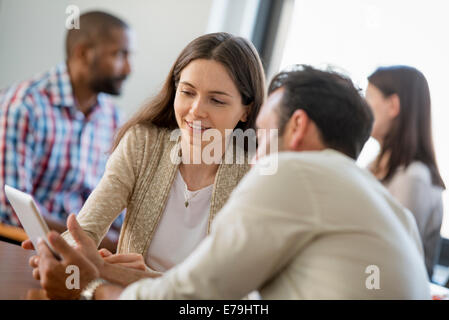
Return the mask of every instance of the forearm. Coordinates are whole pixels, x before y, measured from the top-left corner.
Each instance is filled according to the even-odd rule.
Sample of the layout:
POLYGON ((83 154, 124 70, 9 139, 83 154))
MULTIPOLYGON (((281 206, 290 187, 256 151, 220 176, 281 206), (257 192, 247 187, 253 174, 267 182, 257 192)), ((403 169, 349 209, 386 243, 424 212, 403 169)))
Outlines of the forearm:
POLYGON ((116 264, 105 263, 103 267, 101 268, 100 273, 100 277, 110 282, 123 286, 127 286, 132 283, 140 280, 146 278, 154 278, 159 277, 163 274, 159 272, 143 271, 131 268, 124 267, 120 265, 116 264))

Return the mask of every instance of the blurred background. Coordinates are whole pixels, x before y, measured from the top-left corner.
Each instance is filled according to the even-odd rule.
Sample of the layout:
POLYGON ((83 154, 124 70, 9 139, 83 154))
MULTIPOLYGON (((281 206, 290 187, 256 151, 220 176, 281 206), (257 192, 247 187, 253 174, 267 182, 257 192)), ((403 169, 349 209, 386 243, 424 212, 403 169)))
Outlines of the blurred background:
MULTIPOLYGON (((329 64, 349 75, 363 91, 367 85, 367 77, 380 65, 405 64, 413 66, 423 72, 429 83, 431 93, 434 142, 440 171, 445 182, 449 184, 449 148, 445 139, 449 136, 446 77, 449 73, 449 44, 447 37, 449 22, 446 16, 446 0, 397 0, 393 1, 381 0, 276 0, 131 0, 126 2, 118 0, 0 0, 0 88, 42 72, 64 60, 64 45, 66 13, 67 5, 77 5, 82 13, 92 9, 99 9, 115 14, 130 24, 136 36, 136 51, 131 57, 132 73, 124 88, 122 95, 116 100, 126 118, 139 108, 145 100, 157 92, 176 57, 186 44, 201 34, 218 31, 225 31, 251 39, 262 57, 268 80, 278 71, 292 64, 298 63, 324 67, 329 64)), ((359 160, 360 166, 366 166, 375 156, 379 148, 372 138, 367 144, 359 160)), ((449 195, 447 190, 444 195, 445 213, 441 233, 445 238, 449 238, 449 195)), ((449 257, 444 240, 442 259, 449 265, 449 257)))

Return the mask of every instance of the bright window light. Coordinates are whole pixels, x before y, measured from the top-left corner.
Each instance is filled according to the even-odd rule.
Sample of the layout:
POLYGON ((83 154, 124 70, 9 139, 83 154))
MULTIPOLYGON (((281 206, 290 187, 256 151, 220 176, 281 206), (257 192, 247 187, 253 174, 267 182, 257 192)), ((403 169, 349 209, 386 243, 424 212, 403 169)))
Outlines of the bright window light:
MULTIPOLYGON (((364 1, 350 0, 296 0, 290 28, 281 62, 281 70, 293 64, 310 64, 317 67, 336 66, 338 70, 351 77, 355 84, 365 91, 367 84, 367 77, 379 66, 399 64, 412 66, 423 72, 430 86, 432 105, 433 134, 438 164, 444 181, 449 186, 449 148, 446 140, 449 136, 449 101, 446 95, 448 91, 449 61, 449 43, 448 38, 449 22, 447 18, 446 1, 432 0, 425 1, 387 0, 364 1)), ((371 138, 364 149, 358 163, 364 167, 374 158, 379 150, 379 145, 371 138)), ((444 237, 449 238, 449 217, 445 213, 441 232, 444 237)), ((449 195, 447 191, 443 195, 445 211, 449 211, 449 195)))

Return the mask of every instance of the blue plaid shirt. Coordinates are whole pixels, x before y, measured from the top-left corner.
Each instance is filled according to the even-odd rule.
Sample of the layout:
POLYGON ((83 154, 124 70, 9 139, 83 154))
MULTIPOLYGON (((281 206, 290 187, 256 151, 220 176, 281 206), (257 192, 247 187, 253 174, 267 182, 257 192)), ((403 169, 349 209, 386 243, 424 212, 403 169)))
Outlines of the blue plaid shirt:
MULTIPOLYGON (((101 179, 115 134, 120 124, 118 111, 105 94, 99 94, 96 103, 87 117, 76 107, 68 72, 65 64, 61 64, 44 74, 32 80, 20 83, 0 91, 0 183, 2 187, 0 193, 0 222, 20 226, 18 219, 6 198, 3 186, 7 184, 32 195, 44 215, 51 215, 64 223, 69 213, 78 213, 86 200, 101 179)), ((123 215, 115 224, 120 226, 123 215)))

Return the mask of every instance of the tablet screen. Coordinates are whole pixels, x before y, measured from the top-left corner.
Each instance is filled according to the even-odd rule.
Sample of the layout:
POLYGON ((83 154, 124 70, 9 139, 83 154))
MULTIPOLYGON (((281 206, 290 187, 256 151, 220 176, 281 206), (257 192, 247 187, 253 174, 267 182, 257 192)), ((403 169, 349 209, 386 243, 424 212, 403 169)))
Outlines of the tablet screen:
MULTIPOLYGON (((49 229, 38 208, 31 195, 30 195, 5 184, 5 193, 21 223, 24 229, 36 249, 38 239, 41 238, 45 240, 49 248, 55 253, 48 241, 47 236, 49 229)), ((55 256, 59 257, 56 253, 55 256)))

